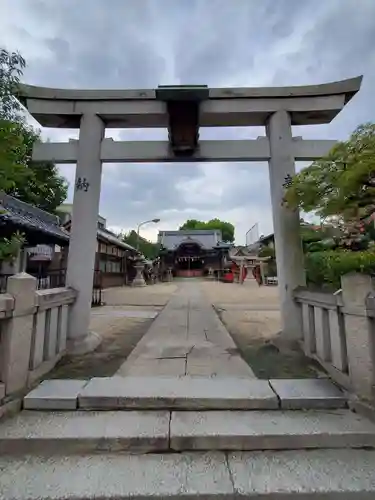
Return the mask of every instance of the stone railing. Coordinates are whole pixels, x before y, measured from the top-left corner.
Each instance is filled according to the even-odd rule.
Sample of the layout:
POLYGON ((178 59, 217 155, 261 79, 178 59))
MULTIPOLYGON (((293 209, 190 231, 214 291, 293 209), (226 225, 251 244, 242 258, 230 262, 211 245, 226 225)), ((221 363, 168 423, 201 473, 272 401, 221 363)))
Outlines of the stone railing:
POLYGON ((68 288, 58 288, 46 290, 37 290, 37 280, 26 273, 21 273, 8 278, 6 293, 0 295, 0 406, 2 400, 13 394, 21 392, 46 373, 51 370, 66 351, 66 347, 69 307, 75 300, 76 292, 68 288))
POLYGON ((361 274, 349 274, 342 277, 341 282, 342 289, 333 294, 312 291, 302 288, 295 290, 295 299, 301 307, 301 314, 303 329, 303 348, 306 355, 317 360, 337 382, 364 399, 374 400, 375 396, 375 305, 374 280, 369 276, 361 274))

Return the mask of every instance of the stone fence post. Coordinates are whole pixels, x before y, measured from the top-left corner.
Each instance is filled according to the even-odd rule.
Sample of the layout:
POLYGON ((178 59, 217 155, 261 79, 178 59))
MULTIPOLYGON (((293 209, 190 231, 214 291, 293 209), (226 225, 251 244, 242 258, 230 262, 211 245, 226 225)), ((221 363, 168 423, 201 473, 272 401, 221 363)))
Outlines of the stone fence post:
POLYGON ((35 294, 37 286, 37 280, 33 277, 25 273, 20 273, 8 278, 7 287, 7 293, 14 298, 14 307, 12 317, 5 321, 1 333, 1 378, 5 385, 5 393, 8 394, 18 391, 26 387, 28 375, 33 328, 34 313, 36 309, 35 300, 35 294))
POLYGON ((375 289, 375 283, 373 278, 367 275, 356 273, 351 273, 341 277, 343 307, 345 326, 347 349, 350 383, 355 392, 360 396, 372 400, 375 396, 375 319, 372 317, 367 308, 367 301, 375 289))

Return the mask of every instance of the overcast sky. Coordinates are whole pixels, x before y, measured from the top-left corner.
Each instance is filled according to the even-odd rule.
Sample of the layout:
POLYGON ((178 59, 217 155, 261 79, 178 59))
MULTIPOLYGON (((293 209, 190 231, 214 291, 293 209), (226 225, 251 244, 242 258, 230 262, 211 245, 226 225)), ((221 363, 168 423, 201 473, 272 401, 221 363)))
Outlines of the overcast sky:
MULTIPOLYGON (((211 87, 300 85, 333 81, 364 74, 362 90, 330 125, 310 127, 295 127, 294 134, 310 138, 345 139, 358 124, 375 120, 375 0, 62 0, 0 0, 0 47, 20 51, 27 61, 24 82, 36 85, 67 88, 154 88, 161 84, 206 84, 211 87)), ((266 163, 234 164, 211 164, 120 164, 104 165, 100 209, 112 228, 129 230, 148 218, 160 217, 162 221, 157 227, 144 227, 142 235, 154 239, 158 229, 175 229, 188 218, 208 219, 218 217, 232 222, 236 227, 236 241, 243 244, 246 231, 255 223, 259 223, 260 234, 272 232, 272 222, 267 167, 266 163)), ((201 131, 201 138, 240 138, 264 135, 264 128, 252 129, 213 129, 201 131)), ((106 134, 119 139, 166 139, 166 131, 116 130, 106 134)), ((43 135, 59 141, 78 136, 75 130, 44 129, 43 135)), ((75 166, 62 166, 61 171, 72 187, 75 166)))

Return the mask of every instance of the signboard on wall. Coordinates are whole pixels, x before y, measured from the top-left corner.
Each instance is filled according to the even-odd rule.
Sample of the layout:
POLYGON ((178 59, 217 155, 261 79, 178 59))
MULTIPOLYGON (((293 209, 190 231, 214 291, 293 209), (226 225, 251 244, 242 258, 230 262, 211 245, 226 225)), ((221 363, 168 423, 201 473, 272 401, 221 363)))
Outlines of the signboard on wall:
POLYGON ((40 244, 34 247, 27 247, 26 251, 31 260, 52 260, 54 252, 54 247, 47 245, 40 244))

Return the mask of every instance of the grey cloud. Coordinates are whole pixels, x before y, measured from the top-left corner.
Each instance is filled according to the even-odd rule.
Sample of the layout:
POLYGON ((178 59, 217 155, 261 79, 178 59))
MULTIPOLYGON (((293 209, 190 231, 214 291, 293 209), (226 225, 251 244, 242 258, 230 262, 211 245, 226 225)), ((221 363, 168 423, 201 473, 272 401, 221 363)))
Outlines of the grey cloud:
POLYGON ((268 169, 266 164, 232 164, 225 167, 214 164, 206 164, 206 177, 200 165, 188 163, 164 165, 137 164, 119 165, 113 170, 111 166, 111 175, 105 175, 108 167, 104 166, 104 172, 101 196, 101 205, 112 224, 118 226, 124 225, 124 220, 131 226, 135 226, 139 221, 166 213, 172 208, 185 216, 184 210, 190 207, 201 213, 209 213, 208 217, 214 217, 218 209, 224 213, 237 208, 241 208, 249 212, 255 209, 266 209, 269 204, 268 169), (191 206, 189 193, 193 193, 195 205, 191 206), (214 193, 216 189, 222 193, 218 196, 214 193), (194 181, 198 181, 198 187, 194 181))
POLYGON ((188 83, 195 82, 219 86, 229 78, 235 72, 247 72, 249 81, 254 70, 254 59, 259 53, 263 53, 263 64, 267 64, 267 49, 274 44, 275 39, 285 38, 292 33, 296 26, 313 6, 317 2, 294 0, 266 0, 260 1, 237 0, 235 5, 225 0, 198 1, 193 2, 189 2, 191 6, 190 11, 176 16, 176 22, 179 28, 175 30, 175 66, 176 76, 179 81, 188 83))
POLYGON ((120 88, 153 87, 157 85, 165 69, 165 62, 162 56, 155 51, 148 28, 148 23, 152 22, 150 9, 140 9, 135 2, 111 1, 110 7, 105 8, 103 1, 78 2, 70 0, 57 3, 38 1, 30 1, 30 8, 33 14, 56 32, 56 37, 43 39, 44 44, 50 49, 51 58, 37 58, 24 74, 31 83, 49 86, 85 87, 90 88, 116 87, 120 88))
POLYGON ((46 38, 45 41, 46 46, 49 48, 59 62, 60 64, 65 62, 69 60, 71 56, 70 45, 67 41, 60 38, 53 37, 55 38, 46 38))
POLYGON ((157 216, 159 212, 174 208, 181 211, 187 206, 184 198, 176 185, 195 178, 203 177, 199 165, 189 163, 177 164, 135 164, 119 165, 115 168, 109 167, 111 172, 106 175, 107 166, 104 166, 101 199, 101 205, 106 207, 112 224, 119 225, 124 224, 124 218, 130 226, 135 226, 142 219, 157 216))
MULTIPOLYGON (((275 85, 298 85, 336 80, 365 73, 362 90, 331 124, 313 127, 294 127, 294 134, 311 137, 344 139, 359 123, 374 119, 375 97, 375 0, 331 0, 327 2, 312 0, 178 0, 67 0, 56 2, 48 0, 3 0, 0 9, 0 33, 7 33, 7 47, 28 49, 28 67, 25 77, 27 82, 46 86, 104 88, 154 87, 161 83, 195 83, 222 86, 232 82, 238 86, 275 85), (35 53, 30 51, 31 41, 35 42, 35 53), (3 10, 11 13, 4 22, 3 10), (5 21, 7 30, 1 29, 5 21)), ((270 227, 270 206, 267 165, 230 164, 223 166, 212 165, 211 169, 191 164, 144 165, 104 166, 101 209, 113 226, 133 227, 140 220, 162 213, 166 223, 176 224, 191 214, 203 213, 207 217, 234 213, 243 229, 252 217, 259 217, 261 226, 270 227)), ((236 128, 203 129, 200 134, 202 139, 253 138, 265 133, 263 127, 250 129, 236 128)), ((130 140, 157 140, 166 138, 166 130, 148 131, 116 131, 118 138, 130 140)), ((66 137, 65 132, 51 131, 53 137, 66 137)))

